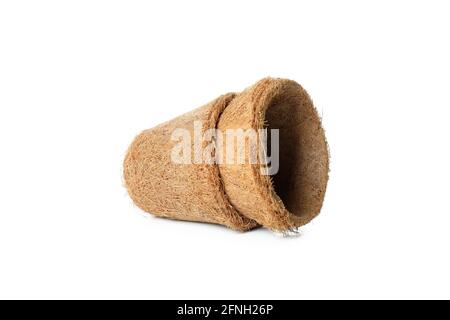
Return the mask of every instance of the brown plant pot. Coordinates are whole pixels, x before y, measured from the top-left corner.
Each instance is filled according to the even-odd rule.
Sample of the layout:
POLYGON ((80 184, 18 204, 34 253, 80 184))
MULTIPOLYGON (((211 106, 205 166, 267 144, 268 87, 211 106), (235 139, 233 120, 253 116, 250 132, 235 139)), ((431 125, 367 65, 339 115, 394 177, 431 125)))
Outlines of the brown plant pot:
MULTIPOLYGON (((204 106, 143 132, 135 138, 129 148, 124 161, 124 175, 125 185, 135 204, 144 210, 158 216, 173 219, 214 223, 221 224, 236 230, 248 230, 260 225, 275 231, 290 231, 309 222, 318 215, 322 206, 328 179, 329 157, 326 140, 320 119, 307 92, 296 82, 285 79, 265 78, 238 94, 232 93, 221 96, 204 106), (196 121, 201 121, 201 131, 203 135, 209 129, 218 129, 224 133, 229 129, 279 129, 279 171, 273 176, 263 174, 262 165, 263 159, 257 163, 249 163, 249 157, 245 157, 245 163, 213 163, 177 164, 172 161, 171 153, 178 142, 171 138, 175 129, 184 129, 193 136, 196 121)), ((200 145, 206 149, 211 143, 204 141, 200 145)), ((239 146, 235 143, 233 152, 239 152, 239 146)), ((196 140, 191 139, 190 143, 193 148, 196 140)))

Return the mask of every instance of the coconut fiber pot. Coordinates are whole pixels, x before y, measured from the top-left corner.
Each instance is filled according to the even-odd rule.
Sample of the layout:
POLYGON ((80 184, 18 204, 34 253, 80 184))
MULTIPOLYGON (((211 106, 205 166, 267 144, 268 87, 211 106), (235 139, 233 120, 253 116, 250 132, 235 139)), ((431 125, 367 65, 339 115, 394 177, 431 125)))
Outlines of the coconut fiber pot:
POLYGON ((328 179, 329 163, 328 147, 320 119, 307 92, 297 83, 288 79, 265 78, 239 93, 228 93, 199 108, 139 134, 130 145, 124 160, 124 182, 130 196, 138 207, 157 216, 173 219, 221 224, 233 229, 244 231, 260 226, 279 232, 291 231, 307 223, 319 214, 324 198, 328 179), (265 140, 261 134, 256 135, 256 143, 252 143, 255 135, 246 134, 240 144, 235 138, 229 145, 230 133, 268 133, 265 140))

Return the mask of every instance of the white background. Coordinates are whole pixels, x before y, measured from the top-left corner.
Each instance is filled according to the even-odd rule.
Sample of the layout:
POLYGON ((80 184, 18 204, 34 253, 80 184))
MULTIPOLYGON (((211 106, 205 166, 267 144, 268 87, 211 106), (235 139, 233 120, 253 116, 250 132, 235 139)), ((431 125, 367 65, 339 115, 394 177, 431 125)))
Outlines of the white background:
POLYGON ((0 11, 0 298, 345 298, 450 298, 450 207, 449 203, 450 69, 450 25, 448 1, 163 1, 1 1, 0 11), (226 92, 239 91, 265 76, 292 78, 308 89, 323 119, 331 151, 331 169, 329 185, 321 216, 302 229, 298 237, 284 238, 262 229, 247 233, 238 233, 219 226, 163 220, 147 215, 133 205, 122 183, 122 161, 128 145, 137 133, 201 105, 226 92))

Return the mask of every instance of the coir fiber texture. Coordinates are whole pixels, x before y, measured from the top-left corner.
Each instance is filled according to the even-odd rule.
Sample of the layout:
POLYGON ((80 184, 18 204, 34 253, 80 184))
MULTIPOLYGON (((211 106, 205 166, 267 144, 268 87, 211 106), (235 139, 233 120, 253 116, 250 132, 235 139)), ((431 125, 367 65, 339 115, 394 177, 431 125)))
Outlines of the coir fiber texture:
MULTIPOLYGON (((324 198, 328 179, 329 163, 328 147, 320 119, 307 92, 297 83, 291 80, 275 78, 265 78, 240 93, 230 93, 219 97, 206 105, 139 134, 129 147, 124 163, 124 175, 125 185, 134 203, 142 209, 157 216, 173 219, 221 224, 233 229, 244 231, 260 226, 276 231, 291 231, 307 223, 319 214, 324 198), (175 129, 186 129, 194 137, 194 122, 202 124, 201 128, 202 134, 209 129, 219 129, 222 133, 229 129, 279 129, 279 170, 274 176, 264 175, 260 169, 262 165, 246 161, 242 163, 216 163, 178 164, 171 160, 172 150, 178 142, 171 139, 175 129)), ((207 148, 208 142, 202 141, 203 147, 207 148)), ((190 143, 194 147, 194 138, 190 143)))

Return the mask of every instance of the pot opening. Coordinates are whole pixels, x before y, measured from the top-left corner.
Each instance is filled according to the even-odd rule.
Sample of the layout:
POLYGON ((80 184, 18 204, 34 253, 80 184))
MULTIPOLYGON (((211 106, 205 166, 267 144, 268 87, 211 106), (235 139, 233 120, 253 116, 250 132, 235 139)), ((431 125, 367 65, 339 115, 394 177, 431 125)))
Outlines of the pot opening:
MULTIPOLYGON (((324 133, 321 125, 321 121, 307 93, 299 86, 288 86, 269 103, 265 113, 265 126, 269 129, 279 129, 279 171, 272 176, 272 187, 289 212, 308 221, 315 217, 319 212, 322 205, 328 177, 328 151, 324 133)), ((270 145, 268 150, 273 150, 270 145)))

